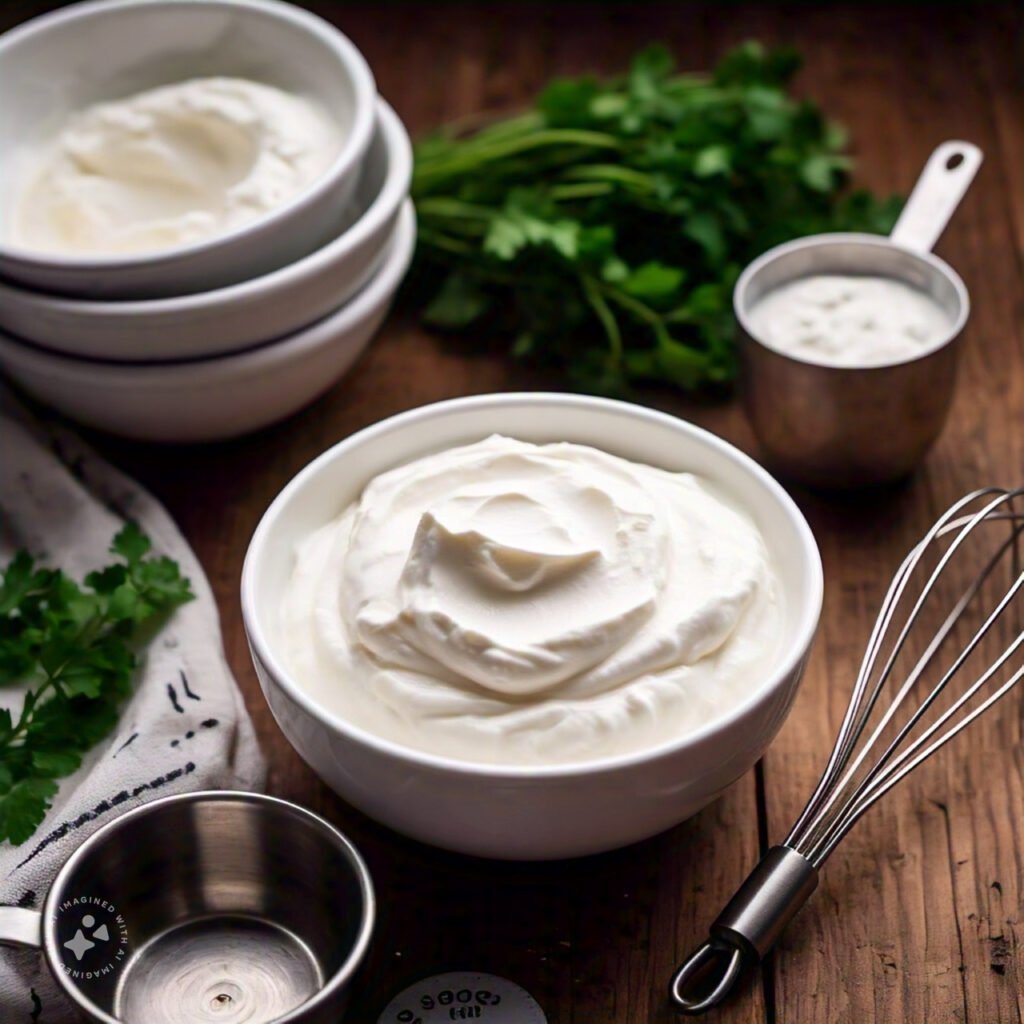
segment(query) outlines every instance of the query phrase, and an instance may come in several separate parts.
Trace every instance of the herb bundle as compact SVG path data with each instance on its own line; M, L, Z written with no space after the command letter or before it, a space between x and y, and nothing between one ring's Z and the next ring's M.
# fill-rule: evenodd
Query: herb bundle
M679 75L667 50L657 47L640 54L622 79L557 79L540 94L532 111L467 133L453 127L418 143L412 189L419 220L418 268L409 291L428 326L503 339L515 355L564 370L575 387L601 393L623 393L636 381L667 382L688 390L728 383L736 373L731 291L741 268L765 249L794 237L827 230L889 231L901 203L844 190L850 165L844 132L811 103L792 99L787 88L800 62L794 52L747 43L724 57L711 75Z
M40 824L58 787L55 780L76 771L84 754L115 727L122 702L130 694L137 661L133 648L157 621L193 597L189 582L171 558L147 557L151 542L131 523L116 535L110 549L119 561L87 575L81 586L59 570L38 567L26 552L19 552L3 571L0 586L0 685L26 684L24 702L16 718L9 710L0 709L0 839L19 844L28 839Z

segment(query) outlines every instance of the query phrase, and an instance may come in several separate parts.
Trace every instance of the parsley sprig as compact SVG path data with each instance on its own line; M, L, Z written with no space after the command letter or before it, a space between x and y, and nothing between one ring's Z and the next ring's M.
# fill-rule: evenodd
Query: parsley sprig
M731 291L741 268L764 250L793 237L828 230L889 231L901 202L844 190L850 166L845 134L811 103L794 99L787 88L800 62L795 53L748 43L726 55L711 75L677 75L669 52L657 47L638 55L627 75L606 81L590 77L556 80L540 94L532 111L470 131L457 124L418 143L412 189L419 219L418 271L409 290L429 326L503 340L515 355L561 368L581 390L622 394L635 382L654 381L691 389L728 383L736 373Z
M171 558L147 556L152 544L136 525L128 524L114 538L110 549L119 561L87 575L81 585L59 570L40 567L26 551L18 552L3 571L0 586L0 685L26 684L25 698L16 719L9 710L0 709L0 840L19 844L27 840L39 826L57 790L56 780L77 770L84 754L115 727L121 705L131 690L137 662L135 648L157 622L193 596L189 582Z

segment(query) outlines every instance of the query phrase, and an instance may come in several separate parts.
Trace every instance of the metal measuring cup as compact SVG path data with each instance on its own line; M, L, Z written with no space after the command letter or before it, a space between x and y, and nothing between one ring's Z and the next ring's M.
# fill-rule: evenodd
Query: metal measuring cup
M208 1020L228 1024L337 1024L346 999L349 983L368 947L375 915L372 882L360 855L345 837L324 820L303 808L267 796L223 791L171 796L136 808L99 829L69 857L49 889L42 911L0 906L0 945L41 948L56 982L84 1020L98 1024L190 1024Z
M948 141L939 146L930 157L890 237L853 233L819 234L779 245L752 262L738 279L733 298L739 334L743 398L747 413L768 461L782 475L810 485L847 488L888 482L906 475L922 460L945 424L954 391L958 339L969 315L969 297L960 275L931 251L982 163L981 149L964 141ZM751 328L748 313L765 294L796 279L821 274L884 276L903 282L929 295L945 312L950 324L947 334L922 355L903 361L866 367L824 365L779 351L762 342Z

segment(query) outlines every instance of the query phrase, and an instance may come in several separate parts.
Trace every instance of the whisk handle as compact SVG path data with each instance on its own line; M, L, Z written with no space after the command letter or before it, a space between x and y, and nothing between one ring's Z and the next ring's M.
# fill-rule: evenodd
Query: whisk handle
M788 923L815 890L818 882L818 871L808 860L791 848L781 845L770 848L711 926L710 939L697 949L675 974L670 989L670 997L677 1010L686 1015L698 1016L717 1005L726 997L746 968L755 964L771 949Z
M816 889L818 882L818 871L808 860L791 848L779 845L771 848L758 864L712 925L712 936L741 948L750 959L759 960L771 949L788 923Z

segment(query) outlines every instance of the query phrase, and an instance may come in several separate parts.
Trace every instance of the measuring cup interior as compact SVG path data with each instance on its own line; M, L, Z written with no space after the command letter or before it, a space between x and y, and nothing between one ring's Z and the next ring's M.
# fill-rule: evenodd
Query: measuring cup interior
M344 839L316 817L283 802L212 793L205 799L159 802L125 817L104 841L87 844L67 863L47 901L47 955L62 962L51 965L63 984L95 1017L133 1024L166 1024L203 1019L256 1024L278 1019L316 996L324 986L337 987L354 970L368 937L372 898L358 857Z
M745 315L768 292L797 279L815 275L881 276L901 281L929 295L947 314L950 324L948 333L937 341L933 347L939 347L961 331L969 311L967 291L958 275L944 262L930 253L914 252L894 244L884 237L870 234L837 233L807 237L776 248L753 262L744 272L737 283L735 295L736 312L745 331L753 338L757 338Z

